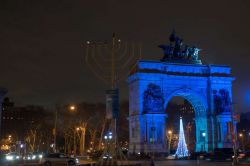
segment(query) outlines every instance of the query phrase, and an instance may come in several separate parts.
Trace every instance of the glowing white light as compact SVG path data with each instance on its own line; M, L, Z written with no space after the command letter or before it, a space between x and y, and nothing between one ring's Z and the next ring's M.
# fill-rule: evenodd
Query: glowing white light
M108 137L106 136L104 136L105 141Z
M6 156L6 159L9 160L13 160L15 158L12 156L8 156L10 155Z
M109 135L109 139L112 139L112 135Z
M205 137L206 135L205 131L204 133L203 131L202 136Z

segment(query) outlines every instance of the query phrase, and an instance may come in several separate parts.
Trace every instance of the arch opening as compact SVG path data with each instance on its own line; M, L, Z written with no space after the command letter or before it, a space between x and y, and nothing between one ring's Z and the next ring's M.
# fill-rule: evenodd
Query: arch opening
M166 132L166 140L169 153L173 153L177 148L178 143L179 125L179 118L182 117L185 136L187 146L189 151L192 152L208 151L208 137L206 109L205 105L200 96L196 95L195 93L187 92L178 92L171 95L168 99L165 104L165 111L167 115L165 126ZM170 140L170 132L172 135L172 140Z
M183 120L183 125L186 143L188 148L189 152L191 152L195 151L196 138L196 134L195 115L193 106L186 99L182 97L176 96L171 99L167 105L166 109L165 110L166 114L168 115L166 121L166 138L168 145L167 144L170 154L173 154L177 148L178 142L178 138L180 121L179 121L181 116Z

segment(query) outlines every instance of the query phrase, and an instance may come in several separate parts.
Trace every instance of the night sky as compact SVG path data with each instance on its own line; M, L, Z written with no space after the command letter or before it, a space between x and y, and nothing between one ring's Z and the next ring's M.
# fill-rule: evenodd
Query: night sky
M84 101L88 102L105 101L104 90L110 88L96 78L86 66L84 59L85 52L80 43L89 40L111 40L113 31L123 40L143 43L142 55L144 59L159 60L162 56L162 52L156 45L168 43L168 37L174 27L177 34L184 39L184 44L195 45L204 50L199 54L204 64L224 64L232 66L232 72L236 79L233 88L233 98L239 112L250 111L250 94L250 0L244 0L182 0L143 1L139 0L80 0L76 1L70 0L0 0L0 7L0 86L8 88L8 97L15 101L17 105L34 104L49 106L59 103ZM120 83L122 100L128 98L126 82Z

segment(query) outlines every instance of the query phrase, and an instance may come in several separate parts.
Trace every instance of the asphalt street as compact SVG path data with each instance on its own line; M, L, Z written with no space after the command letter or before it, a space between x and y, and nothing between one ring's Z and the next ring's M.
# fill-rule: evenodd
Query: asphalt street
M154 161L154 166L232 166L232 163L230 162L214 162L202 161L202 160L198 162L193 160L162 160L160 161ZM152 166L150 161L145 161L139 160L141 161L131 161L123 162L119 164L128 166L129 165L134 166L132 165L141 166ZM96 165L92 162L93 163L87 162L83 162L79 165L82 166L93 166ZM29 163L31 164L25 164L15 165L16 166L41 166L41 164L33 164ZM242 162L236 165L243 166L250 166L250 162ZM6 163L0 163L0 166L11 166ZM55 166L59 166L59 165L52 165ZM10 165L13 166L15 166L14 165ZM60 166L63 166L61 164Z

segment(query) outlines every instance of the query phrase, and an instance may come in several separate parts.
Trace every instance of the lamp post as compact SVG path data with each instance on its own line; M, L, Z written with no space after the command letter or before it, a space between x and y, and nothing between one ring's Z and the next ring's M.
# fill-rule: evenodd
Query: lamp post
M205 145L206 141L205 143L206 133L204 132L203 131L202 135L204 142L204 153L206 150Z
M172 131L170 129L168 132L168 155L170 155L171 145L172 135Z
M54 129L53 133L54 135L54 144L53 148L54 152L56 152L56 148L57 142L56 144L57 134L57 123L58 113L59 107L60 106L56 105L55 112L55 118Z
M234 113L233 106L235 103L231 103L230 106L231 124L230 122L231 126L231 132L232 140L232 144L234 155L232 163L232 165L237 164L238 160L237 159L236 147L237 149L236 144L236 139L234 125L234 116L233 118Z
M240 133L239 136L241 140L242 150L245 151L244 138L244 137L243 133Z
M54 130L53 132L54 136L54 147L53 145L54 152L57 152L57 127L58 115L58 111L60 111L60 109L61 109L59 105L56 105L55 111L55 115ZM76 110L76 106L72 105L69 107L69 111L73 112L74 111Z
M81 128L77 127L76 128L74 131L74 154L76 157L76 131L77 133L80 129Z

